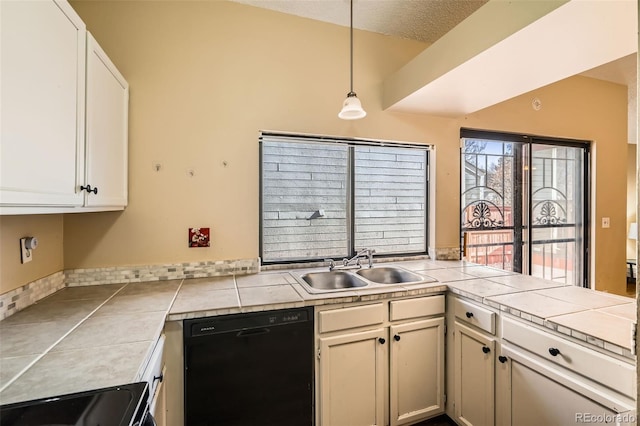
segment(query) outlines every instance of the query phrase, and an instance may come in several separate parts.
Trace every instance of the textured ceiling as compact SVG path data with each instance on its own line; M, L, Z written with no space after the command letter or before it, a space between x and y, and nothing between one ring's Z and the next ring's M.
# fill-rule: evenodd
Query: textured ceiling
M390 35L432 43L438 39L488 1L486 0L354 0L354 28ZM349 0L232 0L236 2L344 26L349 26Z

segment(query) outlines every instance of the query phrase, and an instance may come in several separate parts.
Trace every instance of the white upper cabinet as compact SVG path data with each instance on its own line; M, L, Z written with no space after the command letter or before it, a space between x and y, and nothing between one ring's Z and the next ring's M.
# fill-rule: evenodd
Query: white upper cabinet
M127 206L128 108L129 93L128 84L95 40L91 34L87 32L86 139L86 178L84 187L86 206L94 207L103 206Z
M1 72L0 155L0 203L5 206L81 206L84 200L78 185L84 181L84 125L86 26L66 1L0 1Z
M0 141L0 214L31 214L112 210L122 209L127 205L128 147L128 107L129 89L126 81L86 29L85 25L66 0L16 1L0 1L1 76Z

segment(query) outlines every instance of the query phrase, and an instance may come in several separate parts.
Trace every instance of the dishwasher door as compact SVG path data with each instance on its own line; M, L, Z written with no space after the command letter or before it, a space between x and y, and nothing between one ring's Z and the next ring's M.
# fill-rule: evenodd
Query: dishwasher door
M239 425L246 426L273 425L278 426L300 426L313 424L313 370L313 308L303 308L255 313L230 315L185 321L185 426Z

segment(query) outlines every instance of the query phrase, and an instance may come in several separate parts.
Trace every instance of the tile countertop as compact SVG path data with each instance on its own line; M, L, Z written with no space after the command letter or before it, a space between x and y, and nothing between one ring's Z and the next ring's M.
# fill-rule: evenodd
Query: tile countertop
M415 272L431 281L422 284L383 286L321 294L309 294L287 270L266 271L252 275L65 288L34 305L0 322L0 404L8 403L122 384L139 380L166 320L173 321L207 316L338 303L344 303L451 292L476 301L628 358L635 360L632 350L632 335L636 322L635 300L516 274L460 261L436 261L427 259L393 262L393 264ZM297 275L306 271L297 269L290 271Z
M167 313L181 284L181 280L171 281L76 287L67 287L0 322L0 404L5 404L118 385L139 381L163 328Z

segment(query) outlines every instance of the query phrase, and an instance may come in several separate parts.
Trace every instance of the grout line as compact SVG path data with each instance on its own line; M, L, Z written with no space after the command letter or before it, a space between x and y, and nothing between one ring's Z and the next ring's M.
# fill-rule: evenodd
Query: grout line
M185 278L182 278L180 283L172 299L166 312L165 319L164 323L165 322L167 321L171 311L179 293L180 292L185 281ZM163 326L164 328L164 324L163 322Z
M237 284L236 276L235 274L231 277L233 277L234 285L236 293L237 300L239 309L242 309L241 299L240 298L238 285Z
M114 297L125 288L129 284L125 284L97 307L83 318L67 332L47 348L39 355L12 378L5 383L4 385L0 387L0 393L2 392L12 384L32 367L53 349L53 348L85 322L97 311Z

